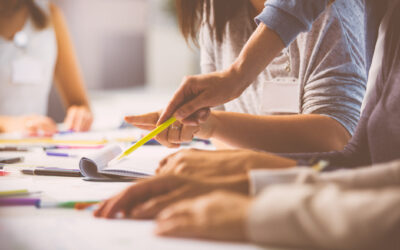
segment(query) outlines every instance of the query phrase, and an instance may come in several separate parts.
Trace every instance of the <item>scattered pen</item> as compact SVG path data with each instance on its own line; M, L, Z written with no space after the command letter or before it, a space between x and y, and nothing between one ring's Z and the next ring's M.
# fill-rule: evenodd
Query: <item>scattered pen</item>
M78 169L64 169L60 168L44 167L37 167L33 169L25 169L21 170L21 173L28 175L34 175L53 176L72 177L82 177L82 175Z
M37 208L70 208L80 210L86 209L86 208L96 204L100 203L100 201L78 201L58 202L47 202L41 201L37 204Z
M48 156L63 157L78 157L78 155L75 155L67 153L55 152L51 152L47 151L46 154Z
M0 198L4 197L17 196L27 196L41 193L41 191L29 191L26 189L22 189L20 190L8 190L0 191Z
M0 151L5 152L27 152L28 150L27 148L13 147L0 147Z
M0 170L0 177L7 176L11 173L9 172Z
M0 206L38 206L39 202L40 204L40 199L28 198L0 198Z

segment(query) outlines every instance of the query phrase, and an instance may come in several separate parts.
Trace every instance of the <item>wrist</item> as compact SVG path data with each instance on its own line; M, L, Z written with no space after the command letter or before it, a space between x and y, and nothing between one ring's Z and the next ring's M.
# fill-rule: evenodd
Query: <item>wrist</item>
M202 139L209 139L213 137L214 136L217 125L217 119L215 115L215 111L211 111L211 112L206 122L200 124L200 129L198 133L195 135Z
M244 69L244 63L243 63L238 59L227 69L223 72L222 73L225 78L231 79L230 82L236 83L233 85L232 83L232 87L234 86L237 93L237 97L239 97L242 92L251 84L252 80L248 73L249 72Z
M222 189L233 192L242 194L247 196L249 193L250 187L249 189L250 181L249 176L246 174L242 174L238 175L226 176L222 178L215 178L211 181L215 184L215 189Z

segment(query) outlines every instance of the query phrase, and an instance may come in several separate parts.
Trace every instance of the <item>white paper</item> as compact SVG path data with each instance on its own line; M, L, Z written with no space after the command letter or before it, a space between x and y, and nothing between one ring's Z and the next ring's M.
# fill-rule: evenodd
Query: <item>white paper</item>
M102 149L91 155L82 158L79 164L81 172L84 176L94 178L104 178L104 174L113 175L122 177L141 178L145 178L154 175L160 161L165 157L172 153L176 152L176 149L171 149L161 146L144 146L138 149L133 153L114 164L111 165L107 164L123 151L118 145L111 145Z

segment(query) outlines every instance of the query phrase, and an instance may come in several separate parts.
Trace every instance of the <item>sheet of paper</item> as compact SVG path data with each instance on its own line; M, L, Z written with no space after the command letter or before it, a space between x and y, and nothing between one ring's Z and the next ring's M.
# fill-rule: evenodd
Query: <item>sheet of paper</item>
M158 167L161 160L167 156L177 151L177 149L171 149L161 146L149 146L147 147L142 147L123 159L115 165L108 166L101 172L109 172L115 170L132 171L149 175L154 175L155 171Z

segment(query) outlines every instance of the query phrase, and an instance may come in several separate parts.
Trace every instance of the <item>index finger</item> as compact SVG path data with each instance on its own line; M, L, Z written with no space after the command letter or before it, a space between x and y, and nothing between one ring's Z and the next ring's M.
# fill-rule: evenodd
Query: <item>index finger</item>
M128 116L125 117L125 121L131 124L136 125L156 125L159 118L160 117L158 112L154 112L145 114L140 115Z
M130 210L134 206L149 199L149 198L157 196L167 192L172 188L171 184L174 185L178 184L178 182L173 180L169 177L155 178L148 180L143 181L133 185L123 192L110 200L102 210L99 216L109 218L113 218L118 212L123 211L125 212Z
M185 99L185 95L184 91L183 86L176 91L173 97L170 101L165 109L164 109L159 118L157 125L161 124L167 120L171 117L172 117L175 112L180 106L184 104Z

